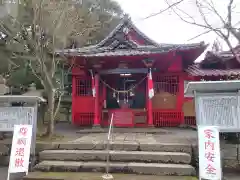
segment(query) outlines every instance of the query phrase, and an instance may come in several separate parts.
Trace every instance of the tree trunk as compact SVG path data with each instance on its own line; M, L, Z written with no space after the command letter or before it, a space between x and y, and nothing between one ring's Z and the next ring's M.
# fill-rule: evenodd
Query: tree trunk
M48 125L46 135L51 138L53 136L54 132L55 121L54 118L54 114L55 98L55 91L51 89L52 90L48 91L47 98L48 98L47 115Z

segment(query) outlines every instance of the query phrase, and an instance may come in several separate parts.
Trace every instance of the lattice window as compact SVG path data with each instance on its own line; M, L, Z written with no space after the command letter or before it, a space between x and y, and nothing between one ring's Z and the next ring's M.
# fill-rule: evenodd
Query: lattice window
M179 77L177 76L157 76L155 81L154 84L155 92L158 93L164 91L164 92L168 92L172 94L177 94L179 91Z
M92 86L91 79L76 78L76 92L77 96L92 96Z

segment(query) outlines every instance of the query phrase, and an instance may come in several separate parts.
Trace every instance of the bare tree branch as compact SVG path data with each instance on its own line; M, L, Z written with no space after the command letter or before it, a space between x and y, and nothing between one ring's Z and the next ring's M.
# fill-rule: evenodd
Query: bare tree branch
M166 4L168 4L168 7L172 9L172 10L183 22L200 27L206 30L202 33L190 39L191 40L196 38L204 34L206 34L212 31L214 32L220 37L224 40L229 47L232 53L240 63L240 59L234 51L233 47L230 40L229 41L230 35L230 34L234 36L238 41L240 44L240 34L238 31L238 29L233 27L232 24L232 7L234 0L229 0L228 8L227 6L228 12L227 18L225 21L222 15L216 9L212 0L210 0L210 2L206 0L198 1L200 0L195 0L196 7L198 8L198 11L204 23L204 24L199 23L190 15L187 12L183 11L177 7L171 7L169 2L167 1L169 0L165 0ZM208 11L212 12L219 18L223 25L223 27L216 28L209 22L207 17L205 13L203 11L204 8L210 10ZM179 14L175 9L175 8L182 13L188 16L191 20L191 21L188 20ZM224 33L227 32L227 34Z
M170 5L166 8L160 11L161 12L154 13L142 19L143 20L145 20L158 15L163 13L164 12L165 12L173 7L178 5L185 0L181 0L179 1L174 3Z
M189 17L194 21L189 21L185 19L173 8L172 7L173 12L183 21L186 23L198 26L203 28L208 29L215 31L218 31L218 29L214 29L213 27L209 27L206 25L198 23L194 20L194 18L185 12L183 13L189 16L187 17ZM164 0L169 7L170 5L169 3L168 0ZM182 10L181 11L182 13Z
M195 39L203 35L210 33L212 30L207 30L203 32L202 33L195 36L187 40L188 41L194 40Z

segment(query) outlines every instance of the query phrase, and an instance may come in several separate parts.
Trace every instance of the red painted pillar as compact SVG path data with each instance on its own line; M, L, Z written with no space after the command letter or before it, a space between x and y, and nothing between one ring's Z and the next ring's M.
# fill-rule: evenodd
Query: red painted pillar
M105 85L103 85L103 108L106 109L106 102L107 90Z
M183 111L184 99L184 78L183 74L180 74L179 77L179 89L178 102L177 107L182 113L181 117L181 121L180 124L184 124L184 115L182 111Z
M147 102L148 116L148 125L149 127L153 127L154 126L153 123L153 114L152 103L152 99L149 98L149 90L148 92L149 88L148 89L149 85L148 82L149 82L147 79L147 94L146 92L147 96L146 99L147 97Z
M182 110L183 105L184 101L184 78L182 74L180 74L179 77L179 89L178 98L177 109Z
M96 90L95 88L96 94L95 98L94 113L94 121L93 126L100 126L100 122L99 109L99 76L97 73L95 76L95 86Z
M76 93L77 95L76 90L76 76L74 75L72 75L72 124L75 124L75 117L76 109L75 111L76 107L76 103L75 98L76 100Z

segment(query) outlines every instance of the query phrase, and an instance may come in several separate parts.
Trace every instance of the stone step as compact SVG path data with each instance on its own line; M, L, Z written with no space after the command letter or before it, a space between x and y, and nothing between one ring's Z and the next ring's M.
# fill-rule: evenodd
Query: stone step
M149 128L143 127L145 128L135 128L137 127L131 128L122 128L114 127L114 133L142 133L159 134L171 134L171 131L167 130L168 129L158 128L152 128L154 127ZM94 133L108 133L109 129L110 128L86 128L82 129L76 132L81 134Z
M139 151L110 151L110 156L109 154L110 161L136 162L144 162L165 163L185 164L189 164L191 161L191 157L189 154L180 152L159 152ZM39 153L40 162L42 160L48 160L69 161L106 161L106 159L108 152L105 150L46 150Z
M135 174L158 175L170 175L187 176L191 176L196 174L195 170L191 165L181 164L170 164L148 163L139 163L117 162L110 162L109 165L109 172L114 173L124 173ZM52 172L105 172L106 168L106 162L99 162L97 161L87 162L65 161L43 161L41 162L35 166L35 171Z
M57 172L59 173L53 172L31 172L26 176L25 176L23 180L80 180L78 179L85 180L102 180L103 173L97 173L89 172L91 173L85 172L61 172L63 173ZM183 176L163 176L145 175L125 174L119 174L115 173L111 175L113 176L114 180L197 180L197 178L193 177L189 177L187 178Z
M191 146L190 144L172 143L153 143L141 142L141 143L133 141L115 141L110 143L110 149L112 150L131 151L149 151L168 152L184 152L192 154L191 153ZM71 150L105 150L106 148L106 142L96 141L98 142L92 142L86 141L88 142L82 141L78 141L80 142L72 142L60 143L57 148L53 148L51 149Z

